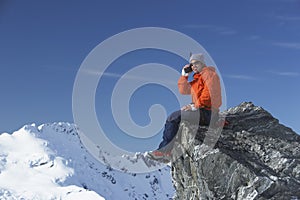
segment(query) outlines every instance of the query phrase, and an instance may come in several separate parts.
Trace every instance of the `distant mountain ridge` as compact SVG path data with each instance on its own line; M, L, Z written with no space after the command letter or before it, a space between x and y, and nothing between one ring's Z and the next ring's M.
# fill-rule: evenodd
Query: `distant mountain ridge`
M142 174L136 174L124 173L103 165L89 154L81 142L78 133L78 129L75 124L61 123L45 124L40 126L32 125L27 125L10 135L5 133L0 135L0 199L40 199L103 199L103 198L112 200L119 199L170 199L174 194L174 189L171 182L170 167L166 167L158 171Z
M100 200L104 199L115 200L121 199L152 200L187 199L191 200L202 199L221 199L248 200L283 199L293 200L300 199L300 136L282 124L263 108L256 106L250 102L244 102L237 106L224 111L230 124L223 130L213 149L208 149L202 144L206 136L207 127L198 127L182 121L173 152L173 157L171 168L167 166L157 171L141 174L127 173L126 164L133 163L137 166L144 164L151 166L159 164L146 160L143 154L137 154L133 157L123 155L121 165L123 170L119 171L102 164L88 153L79 136L79 130L76 125L62 122L42 125L27 125L12 134L4 133L0 135L0 199L10 200L21 199L27 200L60 199L69 199L73 200L86 199ZM116 161L107 153L98 148L100 157L106 160ZM196 131L197 135L193 138L190 133Z

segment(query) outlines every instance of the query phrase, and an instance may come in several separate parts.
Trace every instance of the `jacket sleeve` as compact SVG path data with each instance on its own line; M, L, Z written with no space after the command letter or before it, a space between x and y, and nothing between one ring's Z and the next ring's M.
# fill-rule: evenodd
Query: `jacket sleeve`
M181 76L178 81L178 87L180 94L187 95L191 94L191 86L189 82L188 81L188 77L182 76Z

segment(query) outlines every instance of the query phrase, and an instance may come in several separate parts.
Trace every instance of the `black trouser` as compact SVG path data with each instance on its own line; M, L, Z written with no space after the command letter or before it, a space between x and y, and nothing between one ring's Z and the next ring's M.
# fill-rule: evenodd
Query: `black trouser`
M159 149L163 149L165 151L170 151L172 147L172 145L168 145L173 139L176 135L178 131L181 120L183 121L187 121L194 124L205 125L209 125L211 118L212 113L211 110L207 110L207 109L202 108L195 111L185 111L181 110L173 112L167 119L165 124L165 128L163 134L163 141L159 144Z

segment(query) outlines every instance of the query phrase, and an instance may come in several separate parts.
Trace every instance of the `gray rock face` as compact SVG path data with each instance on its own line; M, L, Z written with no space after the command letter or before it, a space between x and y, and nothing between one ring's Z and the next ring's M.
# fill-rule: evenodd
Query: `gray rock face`
M179 200L214 199L262 200L265 199L300 199L300 136L288 128L282 125L266 111L260 107L256 107L251 103L243 103L238 106L230 109L226 113L226 119L231 123L222 132L216 144L213 149L206 148L203 142L207 131L207 127L198 127L182 121L173 150L172 173L173 183L176 190L176 194L174 198ZM196 130L198 132L194 138L190 133Z

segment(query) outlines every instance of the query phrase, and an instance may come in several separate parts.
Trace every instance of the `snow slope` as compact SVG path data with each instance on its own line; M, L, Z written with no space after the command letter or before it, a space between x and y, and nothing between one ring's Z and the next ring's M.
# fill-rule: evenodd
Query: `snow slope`
M90 155L82 144L78 134L78 129L75 125L67 123L55 123L42 125L38 127L35 125L27 125L12 134L4 133L0 135L0 199L96 199L152 199L171 199L175 192L172 185L169 167L165 167L154 172L142 174L133 174L116 171L109 167L102 164Z

